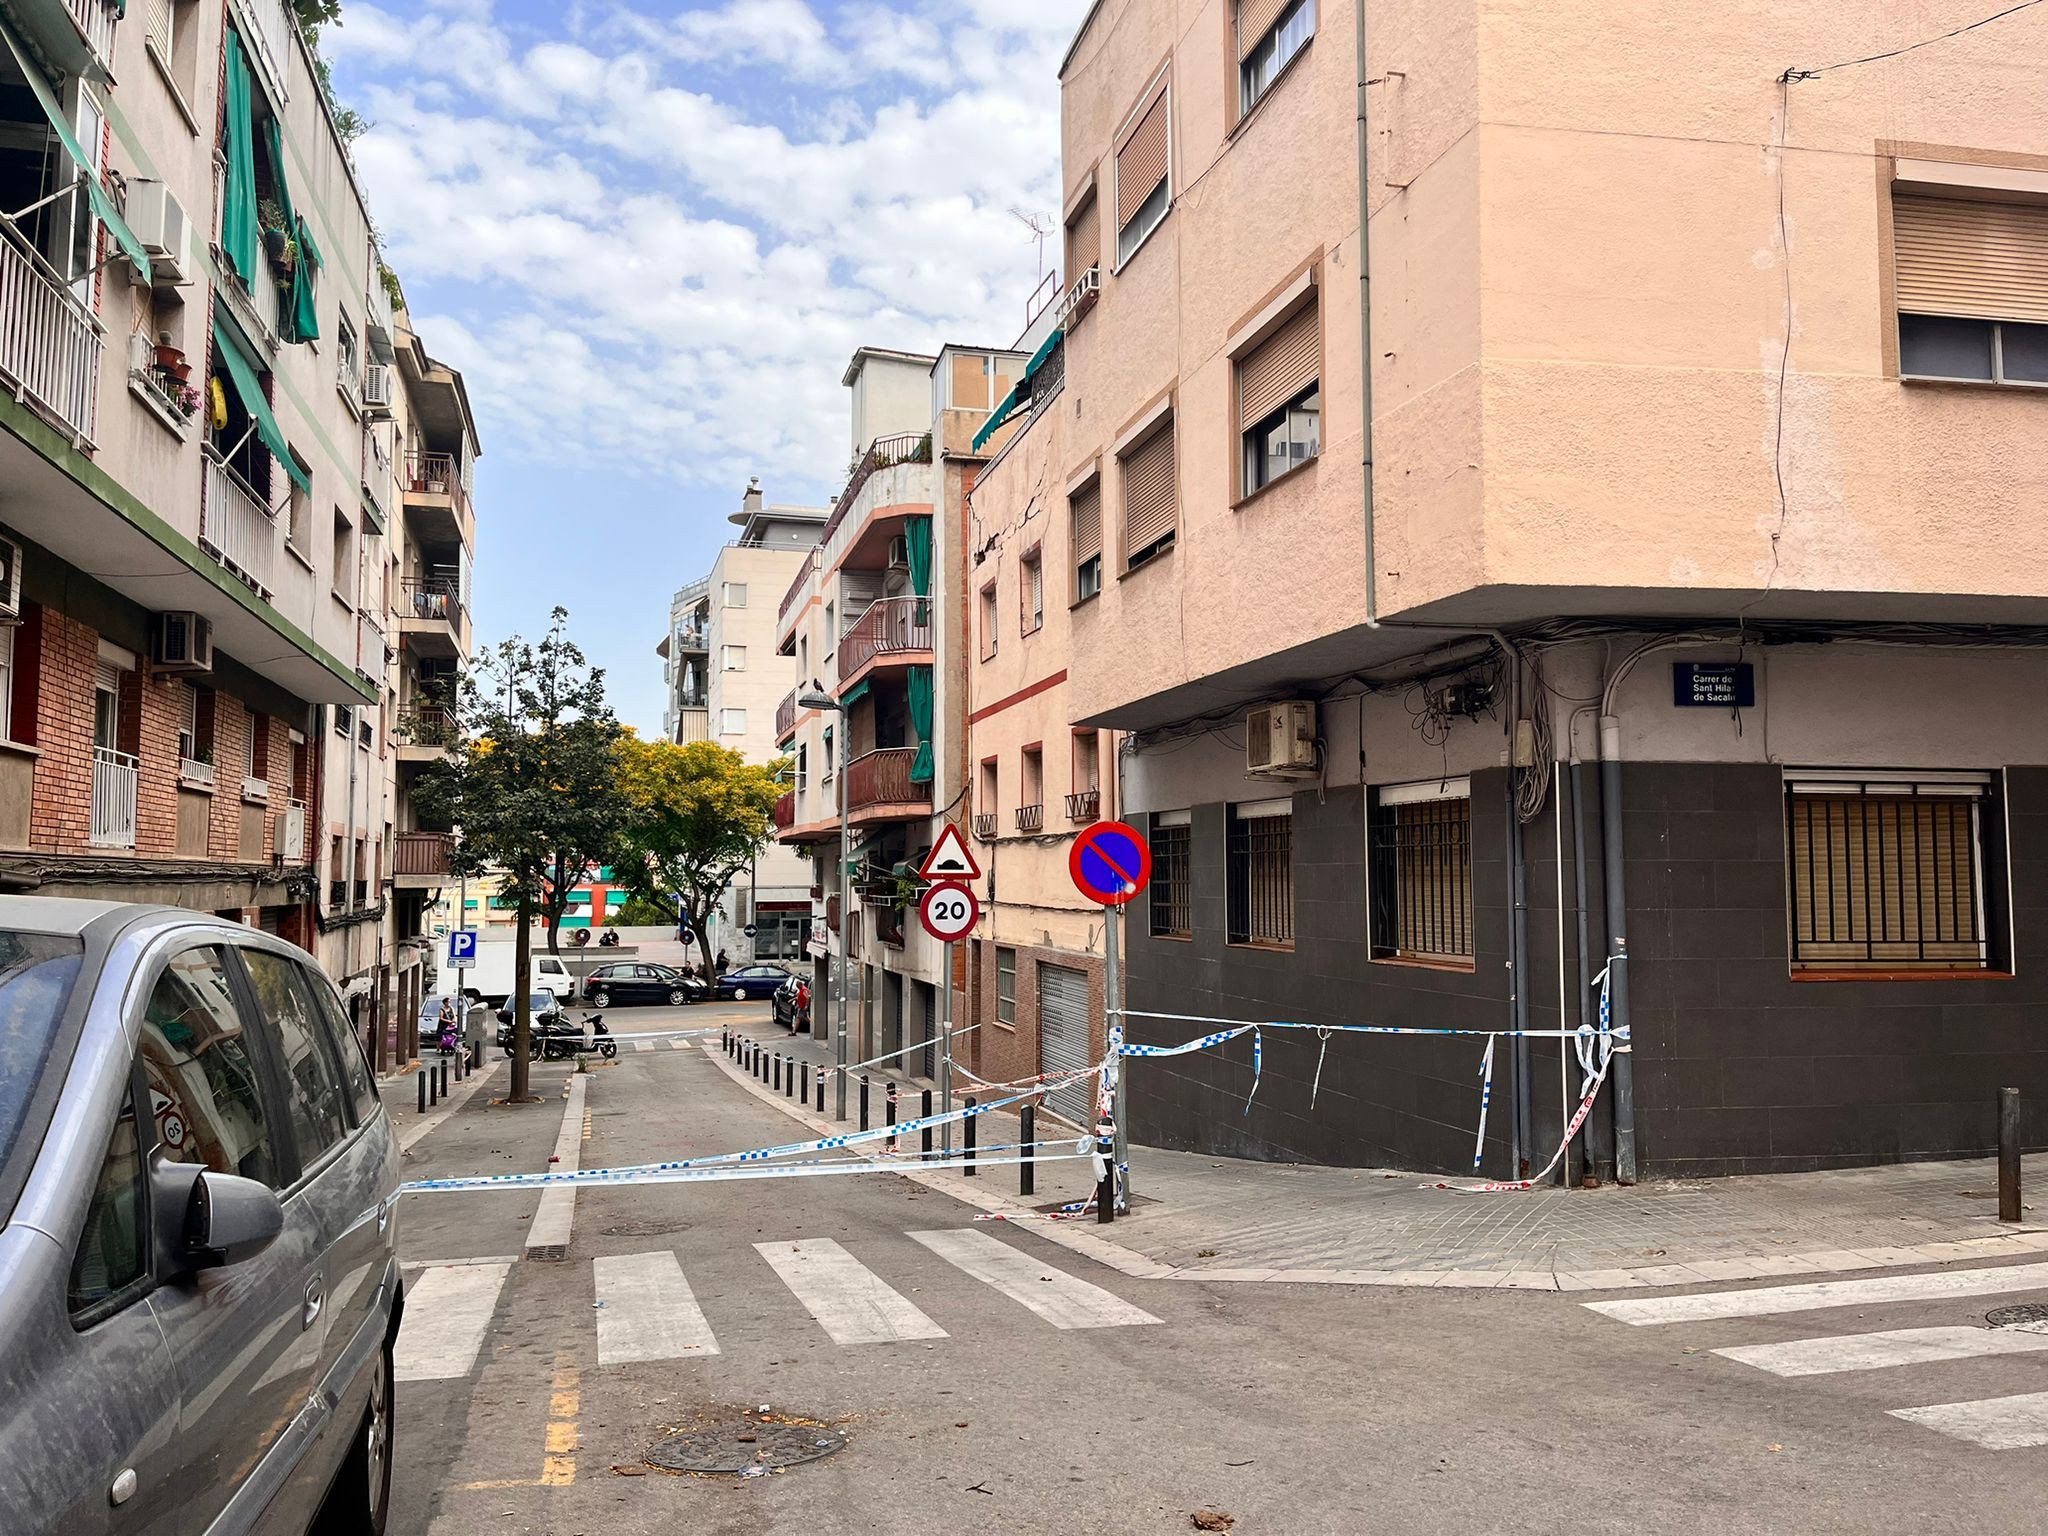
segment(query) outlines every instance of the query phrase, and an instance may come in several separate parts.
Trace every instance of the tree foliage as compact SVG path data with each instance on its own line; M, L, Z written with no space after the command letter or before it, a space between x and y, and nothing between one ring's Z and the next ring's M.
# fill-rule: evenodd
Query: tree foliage
M714 958L709 918L736 875L750 866L773 838L773 814L785 761L750 765L740 753L711 742L642 741L629 735L621 745L619 779L628 812L623 854L614 871L634 894L654 902L676 902L696 935L707 972Z

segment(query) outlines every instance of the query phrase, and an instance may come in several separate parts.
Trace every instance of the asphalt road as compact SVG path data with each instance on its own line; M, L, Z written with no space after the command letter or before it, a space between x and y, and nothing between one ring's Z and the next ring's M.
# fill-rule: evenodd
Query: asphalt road
M2048 1271L1999 1279L2000 1294L1906 1296L1821 1307L1768 1298L1747 1316L1636 1324L1555 1294L1129 1280L1014 1225L974 1224L970 1207L885 1173L732 1183L584 1188L562 1261L521 1258L539 1197L531 1193L409 1196L401 1208L403 1250L411 1270L405 1357L422 1377L400 1384L393 1532L407 1536L806 1532L1189 1532L1197 1510L1227 1512L1237 1533L1404 1532L2039 1532L2048 1485L2048 1444L1992 1449L1892 1411L1993 1399L1962 1418L1978 1440L2021 1437L2048 1403L2048 1349L1974 1354L1988 1307L2048 1299ZM585 1133L569 1137L584 1167L616 1166L793 1140L794 1121L750 1095L693 1043L626 1052L584 1078ZM408 1176L541 1169L562 1138L567 1068L536 1067L540 1107L492 1108L481 1094L415 1147ZM770 1414L840 1427L848 1446L830 1458L748 1480L648 1472L641 1459L671 1431L733 1421L766 1404ZM1912 1362L1798 1375L1714 1350L1960 1324L1945 1359L1916 1332L1897 1345ZM767 1034L767 1004L613 1011L616 1033L743 1021ZM1863 1360L1870 1345L1817 1345L1800 1368Z

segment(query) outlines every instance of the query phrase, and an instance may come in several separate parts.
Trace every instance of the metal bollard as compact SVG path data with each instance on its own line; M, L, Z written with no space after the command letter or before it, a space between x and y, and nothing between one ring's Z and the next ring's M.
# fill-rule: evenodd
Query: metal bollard
M858 1094L858 1129L865 1132L869 1127L869 1082L866 1076L862 1075L859 1081Z
M801 1086L799 1096L800 1102L809 1105L811 1095L810 1084L810 1064L806 1060L800 1067Z
M418 1111L424 1115L428 1107L428 1092L427 1075L423 1072L417 1076L418 1100Z
M962 1121L963 1140L964 1176L974 1177L977 1171L975 1166L978 1117L970 1113ZM970 1094L964 1098L964 1108L971 1112L976 1106L978 1101Z
M772 1056L770 1074L770 1084L772 1090L780 1091L783 1061L782 1054L778 1051Z
M933 1150L933 1127L927 1124L921 1129L921 1156L923 1160L930 1160ZM930 1089L922 1090L920 1118L929 1121L933 1113L933 1095Z
M437 1064L438 1072L438 1090L440 1097L446 1098L448 1089L448 1078L449 1064L447 1058L443 1057Z
M1035 1191L1035 1128L1035 1107L1027 1101L1020 1108L1020 1135L1019 1194L1030 1197Z
M2019 1089L2012 1087L1999 1089L1997 1126L1998 1134L1998 1220L2003 1223L2019 1223L2022 1219L2021 1168L2020 1152L2021 1140Z
M896 1083L892 1080L887 1084L885 1098L885 1112L886 1124L893 1128L897 1119L898 1091ZM891 1152L898 1150L898 1138L893 1134L888 1137L887 1144Z
M427 1084L427 1103L430 1108L438 1102L438 1094L436 1088L435 1075L431 1066L427 1066L423 1074Z
M729 1058L731 1054L731 1035L729 1029L721 1028L721 1048Z
M793 1053L788 1060L785 1071L784 1096L788 1099L796 1099L799 1065Z
M826 1071L821 1066L816 1079L816 1112L821 1116L825 1113Z
M1114 1221L1116 1173L1114 1158L1114 1136L1111 1123L1101 1119L1098 1123L1096 1150L1103 1162L1104 1172L1096 1190L1097 1216L1098 1224L1110 1224Z

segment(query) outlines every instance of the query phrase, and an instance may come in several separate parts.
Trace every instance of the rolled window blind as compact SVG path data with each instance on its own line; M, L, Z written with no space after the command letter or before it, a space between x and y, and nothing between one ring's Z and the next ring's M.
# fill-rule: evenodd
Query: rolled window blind
M1101 555L1102 546L1100 508L1100 486L1098 480L1073 496L1070 502L1071 534L1074 563L1078 566Z
M1237 28L1238 56L1240 62L1253 51L1271 29L1292 0L1239 0Z
M1320 365L1319 307L1311 301L1250 352L1238 363L1239 431L1247 431L1318 380Z
M1895 195L1893 203L1895 288L1898 308L1903 312L2048 324L2048 206Z
M1070 287L1084 271L1099 264L1101 247L1098 198L1091 192L1068 226L1066 280Z
M1171 420L1121 459L1125 513L1125 558L1145 552L1175 530L1177 512L1175 478L1175 430Z
M1117 154L1117 218L1119 231L1128 226L1144 202L1166 177L1168 168L1169 91L1162 89Z

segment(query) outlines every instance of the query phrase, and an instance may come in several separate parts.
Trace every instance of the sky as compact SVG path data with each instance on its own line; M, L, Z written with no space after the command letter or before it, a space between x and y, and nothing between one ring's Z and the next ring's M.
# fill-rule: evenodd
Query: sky
M836 496L852 453L843 370L856 346L1010 345L1041 271L1059 260L1056 235L1040 243L1024 219L1054 231L1060 208L1057 68L1088 0L413 0L344 0L342 23L322 30L339 97L372 124L353 150L375 220L427 350L464 373L484 452L477 471L476 633L480 646L516 632L537 636L558 602L626 723L658 734L662 707L660 641L673 591L707 572L752 475L771 501L824 504Z

